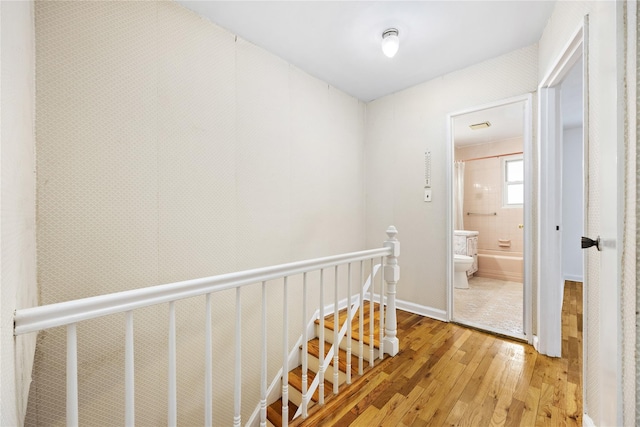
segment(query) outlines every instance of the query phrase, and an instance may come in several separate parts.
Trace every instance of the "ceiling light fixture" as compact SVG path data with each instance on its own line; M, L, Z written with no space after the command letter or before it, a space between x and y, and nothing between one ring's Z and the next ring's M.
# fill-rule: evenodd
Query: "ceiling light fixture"
M389 28L382 33L382 50L385 55L390 58L394 57L397 52L399 48L399 43L398 30L394 28Z
M473 130L475 130L487 128L491 126L491 123L487 121L485 122L478 123L476 124L472 124L468 126Z

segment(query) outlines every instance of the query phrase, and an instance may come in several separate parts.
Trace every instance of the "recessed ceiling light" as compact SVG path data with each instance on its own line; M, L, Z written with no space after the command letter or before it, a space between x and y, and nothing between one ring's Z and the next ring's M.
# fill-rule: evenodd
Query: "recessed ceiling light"
M485 122L478 123L474 124L471 124L469 127L473 130L475 130L487 128L491 126L491 123L487 121Z

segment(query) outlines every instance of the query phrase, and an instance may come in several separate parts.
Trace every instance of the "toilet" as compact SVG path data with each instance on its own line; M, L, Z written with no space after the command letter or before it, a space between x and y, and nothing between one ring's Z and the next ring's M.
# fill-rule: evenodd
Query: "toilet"
M454 254L454 287L461 289L468 289L469 285L468 286L467 272L471 267L473 263L473 258L468 256L462 255Z

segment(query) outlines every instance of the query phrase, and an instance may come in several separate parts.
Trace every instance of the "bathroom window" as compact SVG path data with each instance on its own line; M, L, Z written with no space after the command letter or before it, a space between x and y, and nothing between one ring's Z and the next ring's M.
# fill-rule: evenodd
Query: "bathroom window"
M503 158L503 175L504 179L503 196L503 207L522 207L524 199L524 164L522 155Z

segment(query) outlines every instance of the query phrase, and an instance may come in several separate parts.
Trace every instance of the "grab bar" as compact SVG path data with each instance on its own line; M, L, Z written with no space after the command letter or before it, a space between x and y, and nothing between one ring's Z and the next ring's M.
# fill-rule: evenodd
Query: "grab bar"
M467 212L467 215L474 215L491 216L497 216L497 212L489 213L483 213Z

